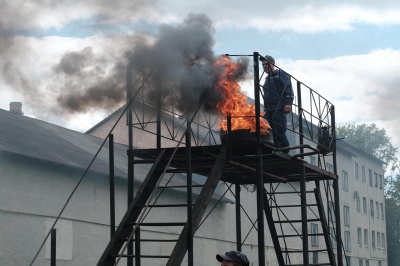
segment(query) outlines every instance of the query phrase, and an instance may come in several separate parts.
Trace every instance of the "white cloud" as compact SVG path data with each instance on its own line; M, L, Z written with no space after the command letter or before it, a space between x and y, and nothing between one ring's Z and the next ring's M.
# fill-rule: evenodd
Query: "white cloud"
M389 49L383 50L376 50L366 54L348 56L344 56L322 60L303 60L299 61L285 60L277 61L278 65L294 76L296 78L325 97L335 105L336 119L337 124L350 122L363 123L374 123L381 127L384 127L393 139L395 145L400 147L400 132L399 128L400 122L400 105L397 103L400 98L400 91L398 87L400 83L400 76L396 74L400 68L400 51Z
M131 22L136 22L141 19L153 23L178 23L191 12L207 14L214 22L217 29L228 28L238 28L243 29L254 28L264 32L288 30L303 33L309 33L340 30L350 30L356 24L387 25L395 25L400 24L400 3L394 0L388 1L362 1L330 2L313 0L269 1L256 0L249 3L240 0L224 1L201 1L195 2L191 1L153 0L136 0L132 1L124 0L115 1L99 0L89 0L79 1L72 5L70 1L17 1L3 1L0 19L1 28L9 30L18 30L37 29L42 30L53 28L59 29L68 24L77 20L96 18L91 26L100 28L106 24L117 24Z

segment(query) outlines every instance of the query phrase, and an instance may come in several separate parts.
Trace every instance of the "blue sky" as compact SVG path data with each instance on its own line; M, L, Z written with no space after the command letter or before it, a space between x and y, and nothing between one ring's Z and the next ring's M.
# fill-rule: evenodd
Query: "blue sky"
M152 42L156 41L161 23L173 27L180 24L190 12L206 14L211 20L215 30L213 51L217 54L251 54L255 51L275 56L277 65L322 94L336 105L338 123L354 122L376 123L379 127L384 127L396 146L400 146L399 90L400 48L400 4L397 0L333 1L303 0L273 1L252 1L252 5L239 0L225 1L205 1L139 0L108 1L104 0L55 1L3 1L0 16L0 89L2 94L0 108L8 110L10 101L22 101L24 114L84 132L111 112L114 108L89 108L83 112L73 114L65 112L57 106L57 100L67 87L59 84L69 84L71 90L78 90L81 84L97 82L96 78L105 80L115 64L138 38ZM55 71L65 55L85 60L77 77L69 79ZM97 68L96 75L92 75Z

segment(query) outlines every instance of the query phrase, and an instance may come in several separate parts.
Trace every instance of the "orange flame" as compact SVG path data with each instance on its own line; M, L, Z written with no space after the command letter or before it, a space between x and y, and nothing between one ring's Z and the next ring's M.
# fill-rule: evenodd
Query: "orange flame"
M238 66L227 57L222 57L215 62L216 66L224 66L224 70L219 79L216 90L220 92L222 96L220 101L217 104L221 119L219 123L219 128L226 132L228 131L227 124L227 115L231 114L231 130L248 129L252 132L256 132L255 106L246 102L247 97L240 90L240 86L233 78ZM266 120L260 118L260 127L261 135L265 135L269 132L270 128Z

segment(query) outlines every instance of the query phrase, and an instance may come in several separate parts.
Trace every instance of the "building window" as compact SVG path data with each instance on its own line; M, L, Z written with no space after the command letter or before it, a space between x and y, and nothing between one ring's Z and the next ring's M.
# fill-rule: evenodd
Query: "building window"
M359 266L363 266L363 259L359 259Z
M308 156L308 163L312 165L316 165L316 160L314 156Z
M336 238L335 229L332 227L329 228L330 234L330 240L333 248L336 248Z
M369 169L369 184L372 188L373 185L373 182L372 171L373 170Z
M381 246L381 236L380 232L377 232L377 248L379 249Z
M370 200L370 211L371 217L374 217L374 204L373 200Z
M381 240L382 241L381 245L382 249L385 249L385 243L386 245L385 237L385 233L380 234L382 235Z
M344 247L346 251L350 251L351 249L351 242L350 231L344 231Z
M350 226L350 214L349 207L347 206L343 206L344 220L344 225L346 226Z
M346 191L348 191L348 174L347 172L342 170L342 189Z
M313 252L312 257L313 258L312 261L313 264L318 264L318 252Z
M360 212L360 198L359 193L357 190L355 193L356 202L356 206L357 212Z
M367 204L366 197L363 197L363 213L366 214L367 214Z
M361 165L361 169L362 183L366 183L366 179L365 166L363 165Z
M311 235L310 238L311 236L311 245L313 245L317 246L318 244L318 225L313 223L309 224L311 225L310 231Z
M380 203L381 215L381 219L384 220L384 212L383 203Z
M367 246L368 246L368 229L364 229L364 245Z
M360 247L362 244L362 239L361 228L358 227L357 230L357 242Z
M376 206L377 219L378 218L379 220L380 216L379 203L377 202L375 202Z
M332 201L328 201L328 207L329 211L328 216L329 214L328 220L332 221L333 224L336 221L335 216L336 218L335 213L334 203Z
M382 261L378 261L378 266L382 266Z
M375 177L375 187L378 187L378 175L375 171L374 173Z
M347 266L351 266L351 257L349 256L345 256L346 264Z
M383 189L383 177L380 173L379 175L379 188L382 189Z
M354 162L354 170L355 180L358 181L359 179L359 178L358 163L356 162Z
M372 248L375 249L376 248L375 239L375 231L372 231L371 235L372 237Z
M328 163L327 162L325 167L327 168L325 170L331 173L333 173L333 165Z
M365 266L369 266L369 260L366 260L365 262Z

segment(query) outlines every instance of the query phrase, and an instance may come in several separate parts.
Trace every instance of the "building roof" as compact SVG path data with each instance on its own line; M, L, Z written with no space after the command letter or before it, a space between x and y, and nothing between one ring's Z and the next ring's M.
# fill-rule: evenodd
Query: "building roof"
M0 151L6 152L70 167L85 170L93 159L104 141L104 140L97 137L75 131L36 119L13 113L0 109ZM114 143L114 170L115 176L122 178L127 178L127 168L128 164L127 155L128 146L116 143ZM104 175L109 175L109 157L108 140L102 149L101 149L89 170L92 172ZM150 165L139 164L135 169L135 181L142 182L146 176ZM186 175L178 174L171 180L170 185L182 185L186 184ZM213 199L220 199L219 193L215 193ZM198 195L199 189L193 188L193 193ZM194 185L199 184L194 181ZM225 198L224 201L230 201Z

